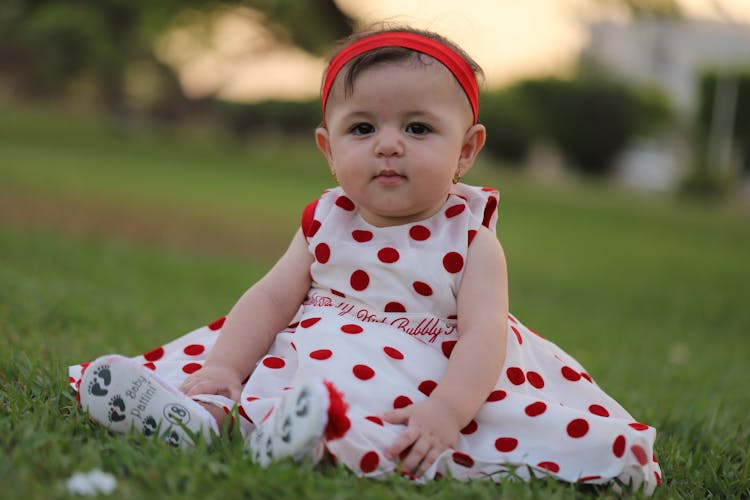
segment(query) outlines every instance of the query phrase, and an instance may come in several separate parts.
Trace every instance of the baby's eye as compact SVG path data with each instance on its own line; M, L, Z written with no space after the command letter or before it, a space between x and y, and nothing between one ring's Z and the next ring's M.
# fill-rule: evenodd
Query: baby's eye
M371 133L374 131L374 127L368 123L358 123L350 128L350 132L354 135L366 135Z
M418 122L414 122L407 125L406 132L416 135L423 135L427 134L431 132L431 128L427 125L423 123Z

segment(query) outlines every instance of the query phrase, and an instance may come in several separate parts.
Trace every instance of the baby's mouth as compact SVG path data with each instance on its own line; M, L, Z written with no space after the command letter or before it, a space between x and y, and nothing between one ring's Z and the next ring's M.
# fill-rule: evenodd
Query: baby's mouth
M406 180L406 176L405 176L394 170L388 169L380 171L375 177L374 180L383 185L397 185L401 183Z
M398 171L390 169L385 169L387 170L382 170L378 173L376 177L379 178L403 178L405 179L406 177L398 172Z

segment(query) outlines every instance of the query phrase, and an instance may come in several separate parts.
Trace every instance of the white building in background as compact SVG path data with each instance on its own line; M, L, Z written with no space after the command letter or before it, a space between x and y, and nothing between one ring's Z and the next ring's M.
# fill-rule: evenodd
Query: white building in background
M705 70L727 68L750 68L750 25L695 19L642 19L630 23L600 22L591 24L589 28L589 41L581 55L582 60L591 62L628 81L659 86L669 95L676 110L684 120L691 120L697 110L700 75ZM667 192L674 188L683 174L689 154L687 145L678 140L667 143L652 141L636 144L622 156L619 167L620 177L627 184L640 188ZM719 157L722 150L731 153L731 143L726 132L718 128L714 138L715 145L711 146ZM725 120L731 120L733 108L716 115ZM733 105L730 97L723 100L725 107Z
M592 60L621 76L632 81L659 85L671 96L677 109L687 115L696 110L698 78L703 70L715 68L725 68L750 67L750 25L693 19L641 20L626 24L611 22L592 23L589 28L589 41L581 57Z

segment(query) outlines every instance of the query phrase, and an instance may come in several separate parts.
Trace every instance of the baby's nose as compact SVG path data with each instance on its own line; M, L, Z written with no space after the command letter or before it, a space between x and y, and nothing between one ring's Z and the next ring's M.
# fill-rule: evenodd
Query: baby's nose
M374 152L378 156L397 156L403 154L403 143L399 133L395 131L384 129L386 130L381 129L376 140Z

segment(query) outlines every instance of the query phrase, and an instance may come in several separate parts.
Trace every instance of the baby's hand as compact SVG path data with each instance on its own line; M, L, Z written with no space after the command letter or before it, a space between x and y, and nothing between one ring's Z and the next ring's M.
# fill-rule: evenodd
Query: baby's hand
M411 447L407 455L403 458L402 467L404 471L420 476L429 468L446 449L454 447L461 427L454 409L448 404L442 401L430 398L424 401L396 410L385 413L381 416L387 422L395 424L406 424L407 428L401 433L393 444L386 450L385 455L389 460L396 460L403 452Z
M242 386L241 381L235 371L230 368L222 366L205 366L187 377L178 389L188 396L192 396L200 394L217 394L225 396L237 402L241 398Z

